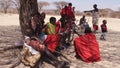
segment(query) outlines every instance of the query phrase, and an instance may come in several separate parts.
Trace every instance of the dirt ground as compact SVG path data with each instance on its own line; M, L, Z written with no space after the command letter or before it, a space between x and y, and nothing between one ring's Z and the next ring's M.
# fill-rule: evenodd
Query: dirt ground
M71 60L72 62L70 66L70 68L120 68L120 46L119 42L120 36L120 32L115 32L111 30L112 31L109 31L107 35L107 39L108 40L104 41L99 40L99 38L101 33L96 34L97 40L99 44L101 55L102 60L100 62L90 63L86 63L80 60L81 59L76 59L75 56L74 48L72 45L69 49L68 48L66 52L65 50L63 54L67 56L67 58ZM21 37L20 28L17 26L0 26L0 29L3 29L1 30L0 31L0 49L2 49L4 47L13 46L13 45L16 41L21 39ZM12 49L14 50L10 50L3 52L0 53L0 68L4 68L2 67L9 68L13 63L14 65L15 60L16 62L18 58L17 57L19 53L19 50L17 49ZM45 62L44 61L43 68L54 68L53 66ZM27 67L22 64L19 65L15 68L30 68L28 67Z
M70 65L70 68L120 68L120 46L119 42L120 44L119 38L120 40L120 31L118 26L120 26L120 19L109 19L110 24L108 26L107 40L105 41L100 40L99 38L101 34L100 29L99 31L96 35L95 33L98 42L99 44L100 49L101 57L102 60L100 62L90 63L86 63L80 60L81 59L76 59L75 57L74 46L71 46L70 48L65 51L63 51L63 53L66 57L72 61ZM16 41L20 40L22 36L21 33L19 25L18 27L19 23L18 25L18 19L16 20L13 15L11 18L12 20L9 25L9 23L8 23L3 19L5 18L9 18L11 17L6 17L6 15L3 15L3 17L0 16L0 22L1 20L0 25L0 50L3 48L11 46L13 46ZM0 51L0 68L10 68L11 65L15 63L18 59L19 54L20 50L18 49L14 49L12 50L8 50L4 52L2 52ZM53 65L46 63L48 62L44 62L41 68L54 68L54 66L51 66ZM22 63L15 68L28 68L30 67L23 65ZM103 19L104 18L100 19L103 20ZM11 23L12 22L14 22L15 23ZM17 23L15 24L16 21ZM117 23L114 23L115 22ZM114 28L111 28L112 27Z

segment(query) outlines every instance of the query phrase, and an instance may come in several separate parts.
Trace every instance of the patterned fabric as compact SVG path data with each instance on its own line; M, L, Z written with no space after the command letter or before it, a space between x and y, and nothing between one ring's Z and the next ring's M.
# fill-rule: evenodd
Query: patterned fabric
M22 51L21 52L21 59L22 63L26 64L24 65L32 66L33 67L39 59L41 56L41 54L40 53L32 54L29 49L28 47L24 46Z
M99 15L99 13L95 11L92 11L92 22L94 25L98 25Z

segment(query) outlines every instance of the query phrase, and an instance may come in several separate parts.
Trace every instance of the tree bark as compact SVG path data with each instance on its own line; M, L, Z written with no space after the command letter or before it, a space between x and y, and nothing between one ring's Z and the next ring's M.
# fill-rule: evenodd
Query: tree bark
M29 27L28 22L30 19L32 14L36 14L38 11L38 7L37 0L19 0L20 2L20 6L19 19L20 23L21 31L24 37L27 33L27 28Z

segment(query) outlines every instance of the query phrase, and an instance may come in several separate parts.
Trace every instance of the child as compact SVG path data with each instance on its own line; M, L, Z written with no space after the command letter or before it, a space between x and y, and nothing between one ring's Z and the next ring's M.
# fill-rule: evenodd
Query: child
M102 34L100 38L102 40L106 40L106 38L107 26L106 27L107 21L105 20L103 20L103 25L102 23L101 28Z

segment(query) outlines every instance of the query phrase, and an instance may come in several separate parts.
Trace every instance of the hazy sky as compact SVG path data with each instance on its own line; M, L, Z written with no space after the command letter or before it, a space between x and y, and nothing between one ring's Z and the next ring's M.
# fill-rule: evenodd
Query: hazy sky
M37 0L40 1L46 1L50 3L51 5L43 8L46 9L55 9L56 8L53 4L52 6L53 2L54 2L58 1L56 2L61 1L71 2L73 5L74 6L76 7L75 10L83 11L88 10L94 9L92 8L93 4L97 4L99 6L97 7L101 9L102 8L109 8L114 10L118 10L118 7L120 7L120 0Z

